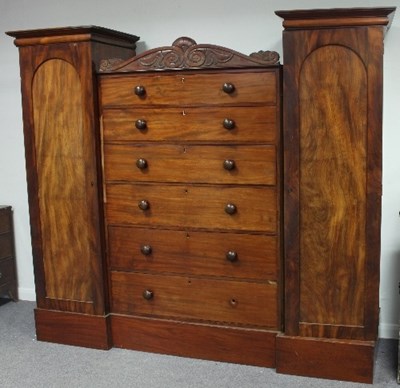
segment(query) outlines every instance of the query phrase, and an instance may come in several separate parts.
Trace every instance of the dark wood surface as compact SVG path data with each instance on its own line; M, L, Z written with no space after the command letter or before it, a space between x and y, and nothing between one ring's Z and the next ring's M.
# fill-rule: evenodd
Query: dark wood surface
M135 106L134 108L106 109L103 113L103 134L105 142L139 142L143 143L156 141L187 142L206 143L211 137L214 143L264 143L275 144L278 135L276 129L279 119L275 106L267 106L262 109L258 107L239 106L229 107L184 107L152 108ZM234 121L234 128L227 130L223 125L224 119L230 119ZM146 127L143 131L136 128L137 120L145 120Z
M19 31L8 34L16 37L15 44L19 47L20 57L25 147L36 292L38 308L100 315L106 313L108 301L105 297L103 218L101 204L101 168L99 148L99 127L94 72L98 55L114 55L117 50L125 57L134 55L136 37L112 34L108 36L105 29L72 28L41 31Z
M51 342L69 345L80 346L105 350L111 348L111 341L109 331L109 317L96 315L80 314L68 312L43 309L35 309L35 320L37 339L41 341Z
M224 232L183 230L164 230L142 227L138 228L110 226L108 230L110 245L109 259L111 270L140 271L152 273L168 273L190 275L204 275L212 277L222 277L227 276L233 279L245 279L277 281L279 264L278 241L275 235ZM237 254L236 260L232 261L227 259L227 253L232 251ZM146 255L141 252L142 246L151 246L151 253Z
M0 297L5 297L10 298L15 301L18 299L17 284L16 262L14 240L13 214L11 206L0 206Z
M182 72L155 74L140 73L135 76L128 74L124 76L105 76L100 78L101 98L102 107L141 106L152 108L166 105L183 108L189 106L223 106L256 105L260 104L267 105L275 105L277 101L277 94L278 88L276 71L238 71L210 72ZM222 88L225 83L233 84L235 88L232 93L225 93ZM133 91L136 86L142 86L145 90L145 96L137 96Z
M192 39L188 37L180 37L174 41L172 45L149 50L137 56L126 61L123 61L117 58L107 59L102 62L101 71L106 72L124 72L157 71L173 70L196 69L210 69L223 68L221 69L252 67L263 67L279 64L279 54L274 51L261 51L253 53L248 56L227 48L219 46L207 44L198 44Z
M185 321L209 321L223 323L229 325L244 325L267 328L276 330L278 326L277 283L241 281L227 278L173 275L166 273L149 274L145 273L128 273L112 271L111 276L112 302L112 312L115 313L180 319ZM153 293L152 299L146 300L142 295L147 289Z
M274 346L274 335L268 331L281 329L280 166L280 70L278 66L232 69L229 61L217 66L205 64L199 70L184 61L180 70L153 73L155 65L147 66L142 61L166 50L156 49L117 66L109 73L100 73L100 95L103 124L103 151L106 223L107 222L113 340L117 346L213 359L239 361L259 365L273 364L271 350ZM220 348L240 349L246 340L249 345L238 354L221 354ZM137 204L144 199L150 204L149 210L141 210ZM231 202L238 210L233 214L227 214L225 208ZM144 255L140 249L145 244L151 245L151 254ZM226 93L222 88L225 83L233 84L234 92ZM231 249L238 255L233 263L226 258ZM144 96L137 96L134 91L139 85L145 89ZM225 169L223 163L227 160L235 162L232 170ZM138 323L146 317L149 328L138 328ZM267 341L254 349L248 348L259 339ZM234 120L233 128L224 127L224 119ZM141 158L147 162L144 168L138 168L137 163ZM145 128L137 128L137 120L145 120ZM159 346L155 346L153 338L163 337ZM183 351L182 338L188 345ZM255 354L260 354L260 360L255 361ZM246 59L249 65L256 63Z
M373 357L378 321L380 231L383 37L393 16L394 8L358 8L354 9L277 11L284 20L283 135L281 131L281 69L275 52L261 52L248 56L218 46L198 44L190 38L180 38L170 46L150 50L135 58L136 37L96 27L10 32L20 50L25 143L36 289L39 308L35 311L38 339L99 348L117 347L265 366L276 366L279 372L371 383L373 376ZM234 159L236 168L229 172L221 166L225 159ZM224 207L230 202L238 206L235 214L227 214ZM137 203L144 199L150 202L149 210L140 210ZM226 258L227 250L234 250L238 256L233 263ZM233 93L223 92L223 83L233 83ZM148 167L138 170L137 159L144 158ZM234 120L233 128L224 129L224 119ZM142 254L143 244L152 245L150 254ZM285 238L285 260L282 264L282 233ZM144 96L135 95L136 86L144 87ZM138 120L145 120L145 128L137 129ZM74 128L80 136L75 138L68 128Z
M111 329L114 346L137 350L197 358L269 367L275 367L275 338L277 333L272 331L199 324L180 321L117 315L113 314L111 318Z
M382 85L383 38L390 11L378 9L376 15L370 9L365 19L357 10L337 13L319 12L305 15L301 12L277 13L285 18L284 45L284 166L285 290L285 333L288 337L278 341L277 357L282 360L279 367L286 373L312 375L323 377L364 381L366 375L370 381L373 373L372 350L378 333L381 169ZM353 364L351 348L355 339L363 341L370 347L357 347L353 368L347 365ZM329 356L314 362L317 353L328 351ZM312 345L306 341L308 336L313 338ZM347 377L339 370L346 369Z
M286 32L284 41L286 58L284 131L285 143L285 191L286 291L286 329L288 334L299 334L299 323L317 324L350 326L356 325L365 327L365 339L376 339L377 331L379 276L379 248L381 176L381 103L367 104L371 98L378 102L382 95L382 79L379 75L382 67L382 48L383 30L378 27L371 27L372 31L364 29L341 30L295 31ZM326 56L317 61L322 79L318 80L311 68L316 56ZM351 83L346 80L347 72L342 72L345 63L352 66ZM354 54L353 50L359 54L367 67L360 63L360 57ZM370 52L369 47L381 47ZM337 42L342 43L342 48L338 49ZM332 68L332 61L339 65Z
M276 339L276 345L277 349L276 368L278 373L348 381L354 381L371 384L373 383L373 377L375 341L340 341L308 337L294 337L279 335Z

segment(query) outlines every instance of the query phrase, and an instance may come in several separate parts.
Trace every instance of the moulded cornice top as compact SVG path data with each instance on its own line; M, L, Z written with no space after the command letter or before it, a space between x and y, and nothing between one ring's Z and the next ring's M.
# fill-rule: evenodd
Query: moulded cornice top
M295 10L283 10L275 11L275 14L283 18L283 26L287 29L317 28L332 27L366 26L369 25L381 25L389 28L395 12L396 7L372 7L368 8L345 8L323 9Z
M21 46L41 44L58 43L72 41L100 40L99 41L111 40L120 42L121 45L135 47L135 43L140 39L138 36L117 31L112 29L96 26L73 26L71 27L63 27L39 29L12 31L6 32L7 35L16 38L14 42L16 46Z

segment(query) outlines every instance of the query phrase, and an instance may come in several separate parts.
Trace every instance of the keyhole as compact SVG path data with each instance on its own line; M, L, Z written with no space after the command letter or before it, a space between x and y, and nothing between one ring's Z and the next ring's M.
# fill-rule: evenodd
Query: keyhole
M232 307L236 307L238 303L238 300L234 298L233 297L230 301L230 303Z

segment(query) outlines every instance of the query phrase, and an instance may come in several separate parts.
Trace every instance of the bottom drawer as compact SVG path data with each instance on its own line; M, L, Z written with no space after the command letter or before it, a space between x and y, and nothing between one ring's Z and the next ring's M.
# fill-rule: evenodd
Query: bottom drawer
M112 292L112 313L144 315L148 316L177 318L256 326L276 329L278 325L277 283L262 283L209 279L180 276L168 276L119 272L111 272Z

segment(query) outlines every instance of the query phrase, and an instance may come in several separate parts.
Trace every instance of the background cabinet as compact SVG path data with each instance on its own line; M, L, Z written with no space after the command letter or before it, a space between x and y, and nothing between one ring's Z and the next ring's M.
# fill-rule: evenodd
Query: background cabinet
M12 208L9 206L0 206L0 297L7 296L16 301L18 296L17 291L16 264L15 260L14 237L13 221Z

